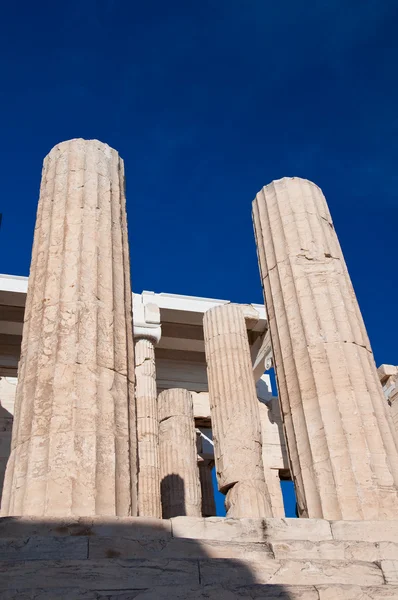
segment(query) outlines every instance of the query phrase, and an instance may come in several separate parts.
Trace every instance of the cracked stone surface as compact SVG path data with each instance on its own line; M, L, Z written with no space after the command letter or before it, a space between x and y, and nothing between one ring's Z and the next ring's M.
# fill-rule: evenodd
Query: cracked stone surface
M55 145L44 161L26 305L10 458L8 463L2 501L2 515L36 515L41 516L136 515L136 424L134 394L134 364L131 315L131 288L124 185L124 165L117 152L99 141L76 139Z
M368 337L326 201L320 189L313 183L297 178L284 178L264 187L253 202L253 217L261 277L269 320L286 441L301 516L331 519L393 519L397 517L398 495L398 440L389 409L384 399Z
M240 305L227 304L212 308L205 313L203 321L213 435L216 470L219 490L226 495L227 517L264 517L272 515L270 499L265 479L262 455L262 443L259 404L257 397L244 316Z

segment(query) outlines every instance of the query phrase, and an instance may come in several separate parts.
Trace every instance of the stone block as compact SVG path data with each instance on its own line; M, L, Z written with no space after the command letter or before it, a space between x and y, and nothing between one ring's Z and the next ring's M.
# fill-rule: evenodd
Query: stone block
M3 590L7 590L16 585L20 590L35 588L54 588L54 583L61 588L81 588L91 590L128 590L151 589L154 585L175 587L198 584L199 580L198 565L197 561L179 560L128 560L109 559L105 560L26 561L0 562L0 599Z
M273 551L275 558L280 559L305 560L347 560L371 562L378 561L382 556L381 550L376 543L334 541L312 542L299 540L295 541L286 540L271 543L271 547ZM384 558L391 558L389 555Z
M5 517L0 519L0 538L15 538L19 537L26 538L30 536L79 536L126 537L130 539L142 540L146 539L150 540L171 539L171 521L153 518L135 517L105 517L73 518L48 518L43 519L38 517Z
M211 539L221 541L255 542L285 540L300 540L317 541L332 540L330 525L328 521L317 519L276 519L231 519L218 517L202 518L176 517L172 519L172 527L173 537L178 537L200 539Z
M198 559L202 558L223 559L239 559L262 560L273 559L273 554L268 544L264 543L236 543L212 541L198 541L193 539L151 540L136 540L123 537L89 537L89 559L120 558L127 559L134 558L149 559L153 558L170 559Z
M5 590L0 592L0 596L1 600L83 600L107 600L111 598L115 598L118 596L106 596L94 591L87 590L79 588L56 588L44 589L40 587L32 589L21 589L19 586L14 589ZM130 596L131 600L135 596ZM18 582L16 582L16 586L18 586Z
M398 520L394 521L331 521L331 529L334 540L347 540L373 542L397 542L398 538Z
M239 542L262 542L266 540L264 519L228 519L220 517L199 518L191 517L177 517L172 519L172 533L173 537L182 538L188 538L202 540L214 540L230 542L234 541Z
M384 380L390 377L394 377L398 375L398 367L394 365L384 364L383 364L378 367L377 371L381 382L383 383Z
M34 536L24 538L0 538L0 561L42 560L51 559L60 560L64 560L68 559L72 560L87 559L88 555L88 538L84 536L62 537L56 537L48 536L44 537Z
M284 561L282 566L270 580L270 583L306 585L339 584L352 584L369 586L370 585L376 586L384 583L383 575L380 568L375 563L344 561L290 561Z
M318 586L291 586L269 585L256 585L231 588L216 586L187 585L172 589L172 595L169 586L163 587L156 586L149 590L106 590L90 591L79 588L35 589L30 590L22 589L11 589L1 593L1 600L65 600L169 600L171 595L174 600L237 600L332 600L396 600L398 596L398 588L394 586L363 587L346 585Z
M244 600L319 600L316 588L312 586L301 586L257 585L233 587L223 587L216 585L203 587L197 586L190 586L173 590L173 600L235 600L237 599ZM170 589L166 588L155 588L155 589L142 592L135 596L133 600L169 600L170 596ZM127 596L123 599L117 596L117 600L132 600L133 596ZM105 600L116 600L114 596L107 596Z
M387 559L388 560L398 560L398 539L397 543L391 542L381 542L376 544L379 552L379 556L381 560Z
M283 518L277 518L273 519L265 519L264 524L266 539L270 541L283 540L294 540L319 541L332 540L332 535L329 522L321 519L305 519Z
M26 538L30 536L84 536L91 535L91 529L93 522L93 518L68 518L46 517L44 521L42 517L25 517L0 517L0 538L17 538L19 537Z
M340 561L329 562L325 561L251 561L222 561L200 560L200 566L201 580L204 585L220 585L237 586L255 584L264 584L269 583L283 585L287 584L294 585L347 584L368 585L378 586L384 583L383 575L380 568L373 563Z
M170 520L145 517L116 517L112 519L106 519L98 517L92 519L91 536L100 536L117 538L122 537L134 540L166 540L171 539L171 524Z
M317 586L317 590L319 594L319 600L396 600L398 597L398 587L389 586L363 587L351 585L341 586L336 586Z

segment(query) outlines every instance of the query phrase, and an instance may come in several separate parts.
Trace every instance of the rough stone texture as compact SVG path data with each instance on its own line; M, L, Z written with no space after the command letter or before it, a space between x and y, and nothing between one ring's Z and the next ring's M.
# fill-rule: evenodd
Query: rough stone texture
M135 341L135 356L136 396L137 424L138 452L139 467L138 476L138 514L141 516L161 518L160 479L159 448L159 425L158 421L155 352L153 340L141 338Z
M218 517L206 518L188 518L178 517L172 519L173 536L184 538L212 540L235 542L262 542L270 540L295 540L324 541L333 539L329 521L314 519L301 520L292 518L276 519L253 519L249 518L235 519Z
M331 540L331 523L319 520L275 519L211 519L180 517L170 520L127 518L37 519L39 518L0 518L0 598L8 600L79 600L148 600L191 599L216 600L252 599L294 600L392 600L398 598L398 566L397 545L382 541L386 534L381 530L378 542ZM358 521L356 531L360 539L368 536L366 522ZM194 538L192 526L194 522L202 524ZM189 538L180 535L182 531L189 532ZM391 554L387 557L385 551L389 545ZM305 539L308 533L313 541Z
M212 308L205 313L203 321L213 435L216 470L219 490L226 495L227 517L262 517L271 516L270 500L265 480L262 458L262 442L259 410L246 327L243 312L239 305L228 304Z
M201 516L201 492L197 459L195 426L194 421L192 396L188 390L173 388L160 393L158 399L159 436L160 471L161 475L161 494L163 518L168 518L176 516Z
M26 306L16 400L11 454L7 469L2 502L2 515L136 515L136 425L134 395L134 362L132 336L130 272L125 202L123 162L116 151L98 141L77 139L57 144L45 159L37 217Z
M171 586L189 585L192 581L198 583L198 562L185 560L151 560L131 559L127 561L110 558L106 561L98 560L62 560L11 562L0 562L0 591L9 588L19 580L17 586L22 588L42 587L45 581L51 581L61 588L78 587L94 590L106 590L146 589L154 587L155 581L158 586L166 585Z
M7 560L51 560L56 556L58 560L81 560L87 558L88 550L88 538L77 536L69 537L65 536L61 537L51 536L28 536L30 537L12 538L0 538L0 561Z
M334 586L316 586L316 589L319 594L319 598L316 600L396 600L398 597L398 587L392 586L385 586L377 587L371 586L367 588L361 587L357 585L352 585Z
M347 584L353 583L366 586L378 586L384 583L382 570L375 563L335 561L331 563L324 561L295 561L291 560L283 561L272 560L250 561L243 560L235 562L235 570L233 566L234 560L225 561L201 560L200 564L201 580L204 585L225 584L232 586L248 585L252 583L267 584L288 584L292 585Z
M242 600L341 600L395 600L398 596L398 588L392 586L370 587L366 588L358 586L337 585L327 586L308 586L273 585L275 584L242 586L237 587L203 586L193 584L172 589L168 586L160 587L150 590L136 590L132 589L125 591L110 590L94 591L73 588L50 590L42 589L33 591L18 589L3 592L1 596L2 600L54 600L54 591L57 595L57 600L169 600L171 595L175 600L184 600L188 598L194 600L234 600L238 598Z
M214 461L200 459L198 462L202 501L202 516L207 517L216 516L216 510L212 477L212 470L214 463Z
M398 440L387 404L384 400L367 334L325 199L320 189L311 182L295 178L285 178L262 188L253 203L253 214L261 276L268 315L287 445L301 516L335 519L397 519L398 493Z
M381 561L381 566L384 577L387 584L398 586L398 555L395 560L385 560Z
M387 559L394 559L398 557L398 544L390 542L375 542L375 543L360 541L340 541L336 540L330 541L314 542L298 540L286 540L278 542L274 542L270 545L274 554L275 558L280 559L290 558L296 560L328 560L355 561L376 562Z
M353 521L337 521L331 523L331 529L333 538L337 540L361 540L369 542L378 542L382 541L393 542L398 542L398 521L390 522L367 521L363 522Z

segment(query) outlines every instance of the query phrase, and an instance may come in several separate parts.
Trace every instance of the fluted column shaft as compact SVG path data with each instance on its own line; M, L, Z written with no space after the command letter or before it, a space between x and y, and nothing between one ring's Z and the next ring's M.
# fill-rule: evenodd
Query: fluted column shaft
M262 445L260 417L244 316L240 305L228 304L215 307L207 311L204 316L204 333L214 447L216 470L219 490L226 495L227 517L262 517L271 516L269 496L265 481L262 457Z
M25 314L10 460L7 469L2 507L2 515L35 515L39 516L136 515L136 423L134 397L134 364L131 315L131 288L125 200L123 162L116 151L99 141L76 139L56 145L44 161Z
M176 516L201 516L201 492L198 467L197 463L196 436L194 421L192 396L188 390L175 388L166 390L159 394L158 403L159 427L159 445L161 480L161 494L163 518L170 518Z
M137 426L138 450L139 469L138 474L138 516L143 516L161 518L160 481L159 448L159 427L158 420L155 351L154 343L151 339L144 338L135 340L135 359Z
M310 181L286 177L263 188L253 203L253 214L260 269L272 340L280 400L288 450L301 516L330 519L396 519L398 515L398 459L397 442L387 405L384 400L367 334L325 199L320 189Z

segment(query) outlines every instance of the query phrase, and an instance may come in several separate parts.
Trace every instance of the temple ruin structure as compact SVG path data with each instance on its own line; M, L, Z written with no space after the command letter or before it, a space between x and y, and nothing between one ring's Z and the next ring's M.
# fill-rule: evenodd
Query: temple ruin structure
M398 367L386 364L376 368L369 340L325 198L317 185L299 178L283 178L264 187L253 201L253 221L265 304L235 304L230 301L153 292L131 293L123 160L113 148L95 140L74 139L57 145L45 157L29 278L0 274L0 599L136 600L265 598L291 600L392 600L398 597ZM283 490L286 481L294 481L298 518L286 518ZM276 373L277 388L271 389L272 368Z

